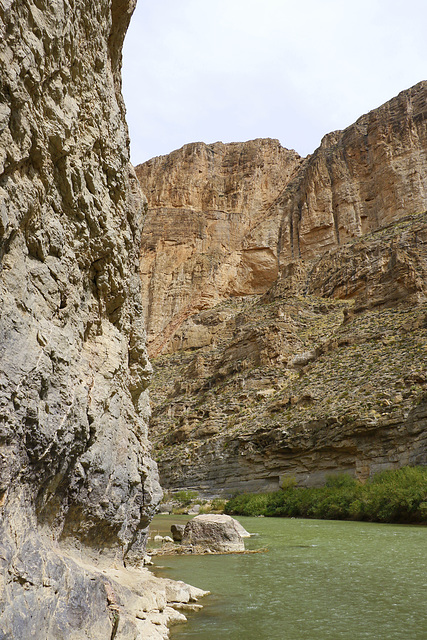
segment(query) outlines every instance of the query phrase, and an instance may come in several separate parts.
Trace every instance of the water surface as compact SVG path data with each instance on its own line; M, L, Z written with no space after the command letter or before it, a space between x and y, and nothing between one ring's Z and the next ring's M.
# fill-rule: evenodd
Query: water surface
M172 628L171 640L330 640L427 640L427 528L419 526L402 526L383 524L277 518L239 518L244 527L255 535L244 543L249 549L268 547L267 553L246 555L158 557L155 574L183 580L213 593L202 600L205 609L189 616L189 623ZM189 517L156 516L152 528L166 535L172 522L185 522Z

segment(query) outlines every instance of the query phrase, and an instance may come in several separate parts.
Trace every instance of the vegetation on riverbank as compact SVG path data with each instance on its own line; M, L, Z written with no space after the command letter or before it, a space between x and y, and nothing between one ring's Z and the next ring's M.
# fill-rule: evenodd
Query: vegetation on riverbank
M225 513L232 515L300 517L324 519L341 519L396 523L427 523L427 466L422 467L404 467L400 469L381 472L373 476L367 483L363 484L347 474L332 475L328 478L324 487L316 488L296 487L292 481L288 479L282 489L275 492L260 494L238 494L226 504Z
M182 515L187 514L192 515L214 513L223 513L225 508L226 500L222 498L205 499L200 496L197 491L187 490L181 490L176 492L166 492L163 497L162 504L164 508L159 511L165 513L171 513L177 515Z

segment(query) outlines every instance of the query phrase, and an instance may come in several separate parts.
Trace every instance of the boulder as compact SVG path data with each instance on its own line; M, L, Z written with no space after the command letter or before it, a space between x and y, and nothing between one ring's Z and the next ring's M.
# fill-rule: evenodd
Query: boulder
M241 523L234 519L233 519L237 530L242 538L247 538L251 537L251 534L245 529Z
M184 524L172 524L171 527L171 531L173 539L176 542L181 542L184 534L185 526Z
M230 516L226 515L210 514L204 514L195 517L186 524L182 540L183 546L187 546L201 547L218 552L240 552L245 550L243 539L239 529L241 526L237 521Z

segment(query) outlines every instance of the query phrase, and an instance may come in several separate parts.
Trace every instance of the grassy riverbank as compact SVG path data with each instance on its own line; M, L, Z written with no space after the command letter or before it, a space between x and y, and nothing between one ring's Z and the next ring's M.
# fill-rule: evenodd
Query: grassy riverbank
M396 523L427 523L427 467L405 467L397 470L385 471L375 475L366 483L362 484L350 476L342 474L329 477L324 487L316 488L296 487L292 479L286 479L284 489L275 492L262 494L238 494L226 504L225 513L232 515L300 517L323 519L341 519Z

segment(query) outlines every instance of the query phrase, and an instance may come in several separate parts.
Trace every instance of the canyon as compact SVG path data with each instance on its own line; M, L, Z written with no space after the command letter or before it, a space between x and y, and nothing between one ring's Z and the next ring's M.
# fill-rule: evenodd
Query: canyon
M237 491L275 490L290 476L305 486L321 484L329 473L349 472L363 481L379 470L406 464L426 464L427 389L426 336L427 82L421 82L364 116L348 128L325 135L318 150L304 159L275 140L260 139L242 143L194 143L138 166L136 172L149 204L142 236L140 261L148 348L155 369L150 392L153 410L150 426L163 487L170 489L194 489L205 495L229 495Z
M0 639L87 640L157 640L168 637L168 625L185 619L178 609L191 609L203 592L188 585L154 577L144 566L150 521L162 497L159 480L166 489L193 488L207 495L276 488L292 477L301 485L321 484L328 473L349 472L363 480L379 469L406 464L426 464L427 376L427 261L426 82L419 83L341 132L330 133L307 159L267 138L239 143L191 143L167 156L155 158L134 169L129 162L129 139L121 90L122 44L136 0L24 1L0 0L0 573Z

